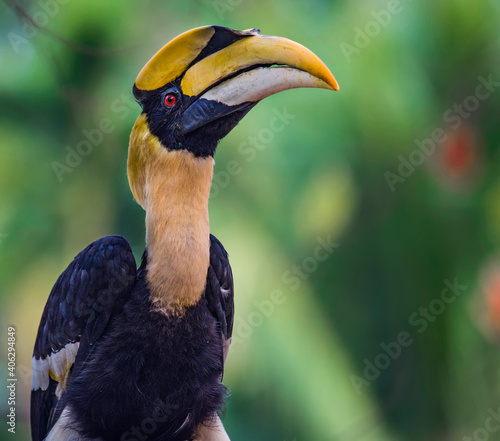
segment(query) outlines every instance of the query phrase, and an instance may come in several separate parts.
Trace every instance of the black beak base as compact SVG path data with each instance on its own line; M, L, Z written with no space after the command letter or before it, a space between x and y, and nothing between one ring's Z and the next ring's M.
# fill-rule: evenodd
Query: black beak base
M234 127L244 115L254 107L258 103L252 102L248 102L233 106L229 106L219 102L201 98L197 100L184 111L180 119L180 124L179 128L182 135L185 135L221 119L227 119L227 121L233 123L234 121L234 117L243 114L233 126ZM229 116L236 113L233 118Z

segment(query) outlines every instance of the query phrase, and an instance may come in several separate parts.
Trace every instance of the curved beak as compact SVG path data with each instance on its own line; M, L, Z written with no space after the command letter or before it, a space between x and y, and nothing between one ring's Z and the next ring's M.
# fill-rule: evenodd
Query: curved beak
M282 91L295 88L320 88L337 91L340 87L331 72L318 56L300 44L285 38L261 35L258 29L241 32L215 26L209 26L189 31L168 44L144 67L136 82L136 89L143 90L147 82L144 78L164 77L162 80L156 79L155 85L165 85L165 78L172 80L176 75L180 83L180 89L187 98L188 107L184 109L180 122L181 133L185 134L232 113L240 111L244 114L260 101L269 96Z

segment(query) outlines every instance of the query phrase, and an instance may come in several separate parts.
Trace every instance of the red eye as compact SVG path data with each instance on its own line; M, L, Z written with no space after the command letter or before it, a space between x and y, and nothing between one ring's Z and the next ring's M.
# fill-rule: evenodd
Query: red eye
M165 97L165 103L167 107L173 107L175 104L177 99L175 94L167 94Z

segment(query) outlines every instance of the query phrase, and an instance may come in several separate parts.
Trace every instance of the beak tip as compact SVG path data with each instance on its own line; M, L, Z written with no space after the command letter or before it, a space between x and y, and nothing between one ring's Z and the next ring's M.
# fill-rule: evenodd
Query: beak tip
M325 81L328 86L328 89L335 91L339 91L340 87L338 83L332 74L331 77L326 81Z

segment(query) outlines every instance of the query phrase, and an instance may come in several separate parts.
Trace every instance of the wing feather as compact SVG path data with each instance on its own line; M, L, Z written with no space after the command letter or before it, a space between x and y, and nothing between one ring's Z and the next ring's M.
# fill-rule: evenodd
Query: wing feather
M221 330L222 338L222 349L223 363L225 363L232 336L234 315L234 287L232 271L229 262L228 254L220 242L214 236L210 235L211 244L210 253L210 266L208 271L207 280L206 297L208 305L210 311L218 321Z
M64 391L65 383L73 368L77 368L80 360L85 360L93 344L101 337L112 314L117 312L129 296L136 280L136 263L128 241L120 236L109 236L98 240L79 253L68 267L61 275L52 289L43 312L34 348L32 363L31 421L33 441L43 441L63 409L56 408L60 397Z

